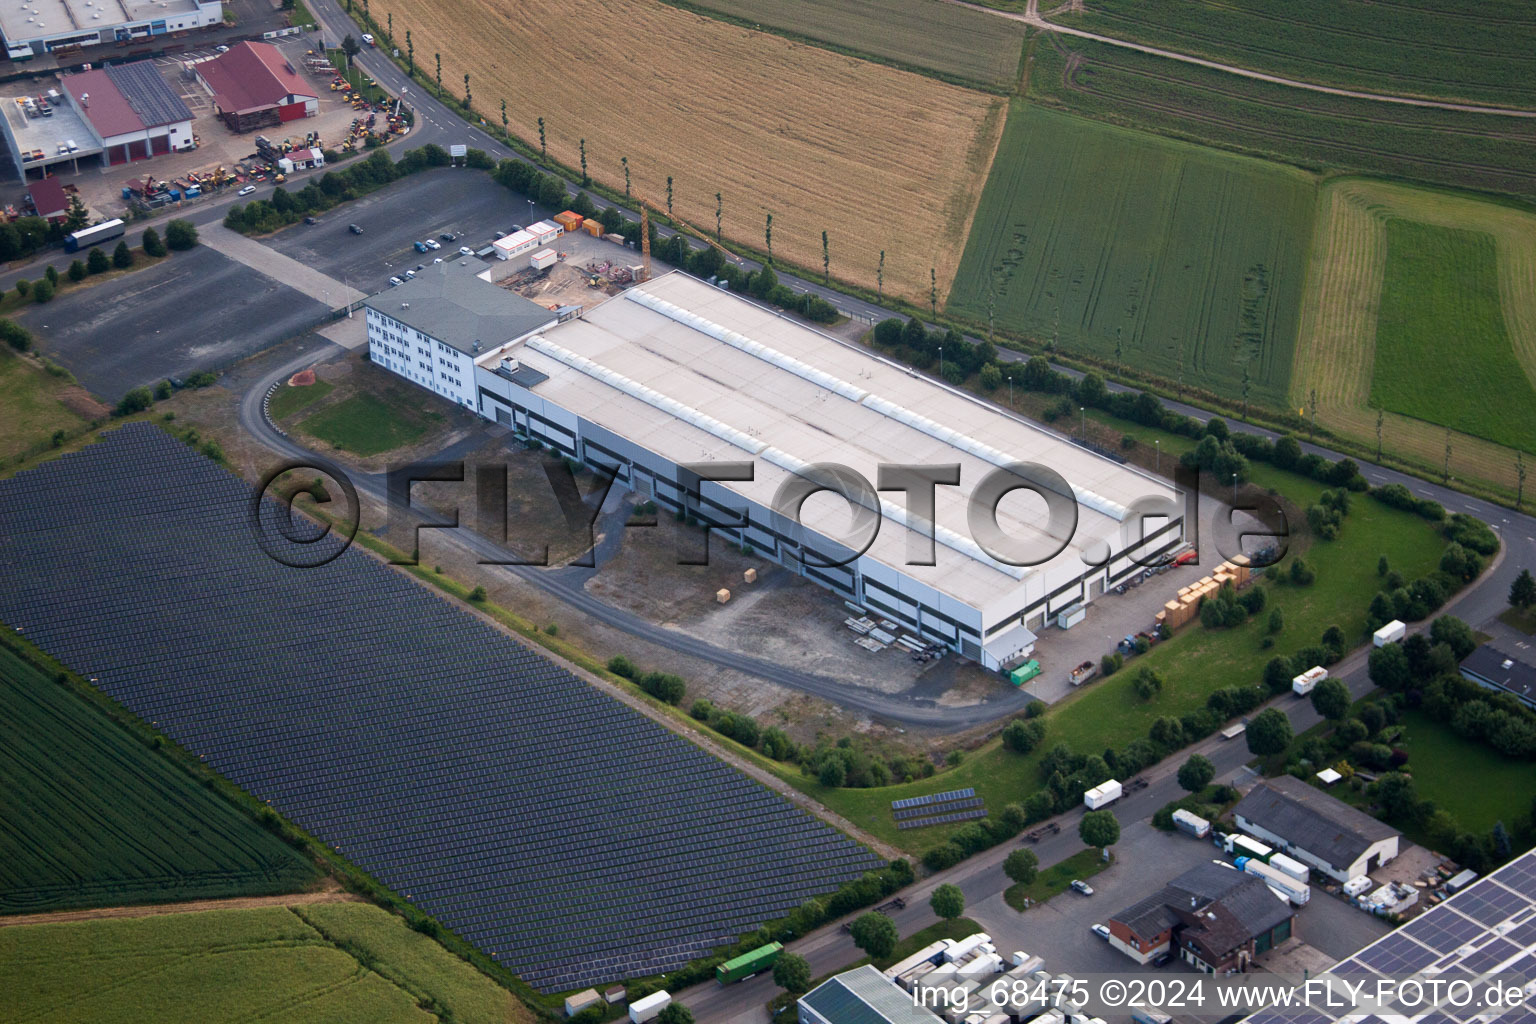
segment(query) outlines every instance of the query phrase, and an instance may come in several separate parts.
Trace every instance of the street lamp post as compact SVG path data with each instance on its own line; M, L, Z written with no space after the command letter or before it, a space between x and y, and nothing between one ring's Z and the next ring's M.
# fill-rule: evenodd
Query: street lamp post
M1154 439L1156 458L1156 470L1160 475L1160 439Z
M941 344L938 348L938 352L941 378L943 377L943 348Z
M1080 407L1081 420L1080 433L1083 440L1086 440L1086 409L1085 405Z
M531 199L527 201L530 210L529 217L530 226L533 222L534 218L534 201Z
M1011 373L1007 378L1009 386L1009 403L1011 410L1014 406L1013 391L1013 383Z
M1234 471L1232 475L1233 497L1233 506L1235 507L1237 499L1237 475Z

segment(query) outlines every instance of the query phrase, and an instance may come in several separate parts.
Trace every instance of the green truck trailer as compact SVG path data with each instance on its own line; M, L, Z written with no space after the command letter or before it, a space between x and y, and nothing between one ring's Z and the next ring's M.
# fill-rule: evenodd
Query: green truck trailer
M778 958L783 948L779 942L773 942L718 965L716 970L717 982L722 985L730 984L772 967Z

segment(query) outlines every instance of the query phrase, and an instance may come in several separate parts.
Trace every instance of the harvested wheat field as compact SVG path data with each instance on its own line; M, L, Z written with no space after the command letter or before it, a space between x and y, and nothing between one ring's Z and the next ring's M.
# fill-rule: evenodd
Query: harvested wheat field
M724 235L762 250L766 215L772 213L773 255L820 270L823 230L828 232L833 276L874 288L880 250L886 250L884 288L927 304L931 269L936 269L942 302L955 268L1004 122L1003 99L726 24L648 0L528 0L515 4L482 0L384 0L371 13L380 24L392 13L397 40L411 30L417 65L434 72L434 53L441 52L443 88L462 97L464 74L469 73L474 106L490 121L499 121L503 99L511 131L538 146L537 118L544 117L549 154L569 166L580 167L579 140L584 138L591 177L617 189L625 187L621 157L628 157L633 189L664 208L667 176L673 175L675 212L701 230L714 231L717 192L723 193Z
M1293 407L1303 408L1316 391L1318 422L1374 447L1378 413L1371 405L1382 294L1388 263L1388 221L1489 235L1496 251L1497 301L1507 331L1505 356L1524 373L1523 387L1536 387L1536 217L1501 205L1386 182L1346 179L1324 187L1302 322L1293 367L1291 396ZM1445 459L1446 428L1435 423L1434 395L1420 417L1383 412L1382 433L1384 452L1439 470ZM1508 446L1460 432L1451 433L1451 475L1511 491L1515 490L1514 452ZM1440 377L1440 387L1452 389L1460 382L1454 357L1477 358L1478 340L1463 336L1463 324L1445 323L1443 329L1444 359L1424 360L1426 373L1451 373L1455 378Z

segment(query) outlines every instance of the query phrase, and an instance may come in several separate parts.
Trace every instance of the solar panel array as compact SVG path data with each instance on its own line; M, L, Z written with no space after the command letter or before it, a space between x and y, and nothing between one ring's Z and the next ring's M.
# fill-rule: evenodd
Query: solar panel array
M293 570L264 554L251 529L252 488L151 425L135 424L114 431L97 444L0 482L0 617L253 794L262 798L546 992L668 970L880 864L870 852L735 770L407 578L353 549L319 568ZM260 516L272 536L287 510L266 502Z
M945 803L941 808L936 808L932 806L909 808L892 812L893 819L899 821L932 815L939 809L947 811L979 807L984 807L984 798L974 797L973 798L956 800Z
M952 813L937 814L899 822L897 824L898 829L919 828L983 818L987 816L986 810L982 808Z
M1532 850L1334 966L1327 974L1366 978L1427 973L1439 978L1472 980L1477 975L1496 973L1536 979L1536 850ZM1512 1024L1530 1024L1532 1013L1528 1006L1514 1007L1502 1016L1474 1003L1463 1006L1443 1006L1420 1019L1422 1024ZM1246 1018L1244 1024L1336 1024L1345 1014L1321 1012L1311 1007L1264 1010ZM1360 1024L1379 1019L1363 1017Z
M892 816L900 830L919 828L983 818L987 816L983 798L976 797L974 787L897 800L892 802Z
M944 792L896 800L891 805L893 811L900 811L911 808L924 807L928 805L944 803L975 797L974 788L966 788L960 790Z

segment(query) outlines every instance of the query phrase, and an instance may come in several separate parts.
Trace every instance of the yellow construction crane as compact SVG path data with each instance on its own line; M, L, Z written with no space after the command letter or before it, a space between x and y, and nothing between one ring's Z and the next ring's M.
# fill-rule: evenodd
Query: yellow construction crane
M649 230L650 225L649 214L654 205L648 198L642 195L635 196L641 206L641 229L642 271L637 283L651 279L651 250ZM705 234L674 215L670 218L680 227L717 250L726 258L739 264L743 263L742 259Z

